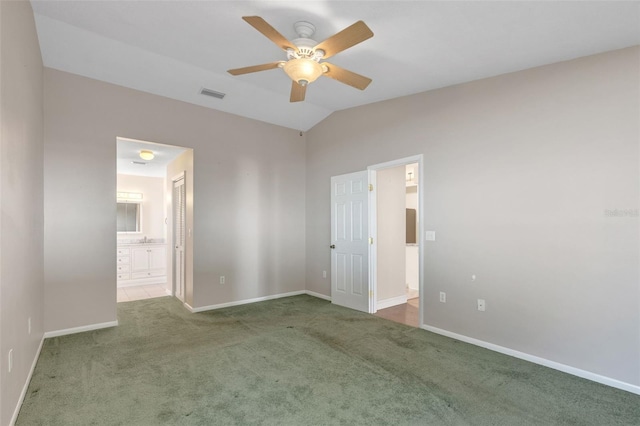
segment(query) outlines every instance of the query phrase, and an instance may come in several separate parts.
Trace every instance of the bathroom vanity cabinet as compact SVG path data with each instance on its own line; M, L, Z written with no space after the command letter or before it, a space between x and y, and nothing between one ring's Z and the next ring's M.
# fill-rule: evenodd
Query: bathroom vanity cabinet
M117 245L117 283L119 287L130 286L151 283L166 283L166 244L150 243L152 244L139 244Z

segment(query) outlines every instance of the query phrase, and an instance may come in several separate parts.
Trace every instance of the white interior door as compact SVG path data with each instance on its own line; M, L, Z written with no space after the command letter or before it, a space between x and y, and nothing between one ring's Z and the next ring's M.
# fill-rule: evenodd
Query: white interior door
M185 184L184 175L173 181L173 208L174 212L173 217L174 261L173 269L174 273L174 293L177 298L184 302L185 276L185 250L186 211L185 190Z
M368 211L368 175L366 171L331 177L331 295L333 303L350 308L369 313L369 264Z

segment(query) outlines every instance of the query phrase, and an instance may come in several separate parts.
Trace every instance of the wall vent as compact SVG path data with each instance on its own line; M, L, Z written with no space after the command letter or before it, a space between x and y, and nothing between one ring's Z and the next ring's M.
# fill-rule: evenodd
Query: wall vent
M202 88L200 93L203 95L210 96L218 99L222 99L224 98L226 94L209 89L205 88Z

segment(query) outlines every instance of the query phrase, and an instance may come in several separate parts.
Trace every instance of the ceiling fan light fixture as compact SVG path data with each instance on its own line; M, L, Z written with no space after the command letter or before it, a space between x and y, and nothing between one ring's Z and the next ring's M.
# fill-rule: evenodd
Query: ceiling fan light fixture
M140 158L141 158L148 161L153 159L155 156L153 152L148 150L141 150L139 154Z
M301 85L304 86L314 81L323 74L323 67L316 60L305 58L300 58L298 59L291 59L285 63L282 67L286 73L292 80Z

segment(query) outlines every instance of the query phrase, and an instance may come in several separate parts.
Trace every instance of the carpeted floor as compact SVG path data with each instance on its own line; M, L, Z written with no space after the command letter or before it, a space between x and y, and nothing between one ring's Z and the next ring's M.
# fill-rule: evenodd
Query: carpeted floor
M118 304L118 327L46 340L16 425L20 425L312 425L640 425L640 396L621 391L421 330L337 306L311 296L299 296L195 314L189 313L177 300L167 297Z

